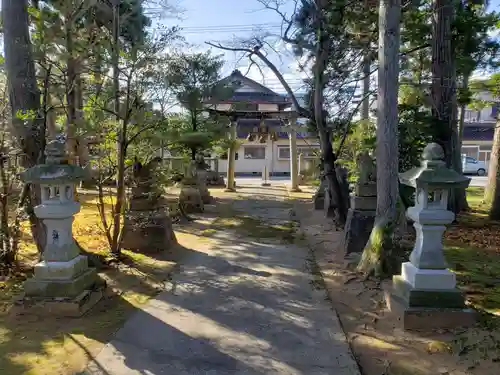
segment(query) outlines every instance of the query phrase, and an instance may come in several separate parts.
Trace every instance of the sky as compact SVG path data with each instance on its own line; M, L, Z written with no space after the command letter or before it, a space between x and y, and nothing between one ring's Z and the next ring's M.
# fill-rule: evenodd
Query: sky
M176 24L183 29L181 33L190 44L198 45L194 48L205 50L211 48L204 43L208 41L229 45L236 38L244 38L263 31L279 35L281 31L281 17L273 11L265 9L263 5L256 0L179 0L179 6L184 10L181 14L179 20L163 20L162 23L171 24ZM283 73L285 77L294 90L299 91L303 84L297 68L297 62L291 53L281 48L282 55L280 60L274 52L270 55L272 60ZM243 53L226 52L212 48L214 54L223 54L226 62L223 74L227 75L237 68L245 75L250 64L248 58L241 59ZM283 88L273 73L261 65L263 69L263 75L255 66L250 70L247 76L261 83L274 90L283 92ZM293 5L283 6L284 10L291 14L293 10Z
M250 36L256 32L263 31L279 34L281 30L281 17L275 11L266 9L258 0L177 0L179 5L183 10L178 20L163 20L162 23L175 24L183 29L181 33L189 43L197 45L196 49L205 50L211 48L204 43L208 41L230 44L237 37L242 38ZM301 79L304 74L298 72L298 64L293 54L282 45L280 51L282 55L279 59L273 51L270 55L271 59L284 74L286 80L295 91L300 91L303 86ZM261 65L263 69L263 73L253 66L247 76L278 92L284 92L283 88L273 73ZM245 58L241 59L242 53L225 52L213 49L214 53L223 53L226 61L224 75L228 74L237 67L245 74L249 65L249 60ZM500 0L490 0L490 10L500 11ZM287 14L291 14L293 10L293 2L289 2L281 8Z

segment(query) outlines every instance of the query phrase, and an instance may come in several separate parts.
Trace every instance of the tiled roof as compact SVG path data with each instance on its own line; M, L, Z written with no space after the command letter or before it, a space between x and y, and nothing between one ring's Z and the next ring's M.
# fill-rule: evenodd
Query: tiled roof
M256 119L238 119L237 133L237 137L241 139L245 139L254 127L260 127L260 120ZM276 131L276 128L283 126L283 122L278 119L267 119L263 121L265 125L270 127L272 131ZM307 132L303 132L297 131L297 138L306 138L313 137L315 136ZM278 131L277 134L278 138L283 139L288 139L288 132L284 131Z
M281 95L262 92L234 92L231 98L224 101L234 101L257 102L280 103L290 103L290 100L285 96Z
M209 98L205 101L208 103L228 103L235 102L258 103L263 104L267 103L272 104L281 104L291 106L292 104L290 99L285 95L278 94L261 84L245 76L239 71L235 70L229 76L222 79L218 84L231 87L235 90L245 85L250 86L254 91L234 91L230 98L221 99L219 98Z
M463 140L472 141L493 141L494 128L494 124L490 125L471 125L465 124L463 134Z

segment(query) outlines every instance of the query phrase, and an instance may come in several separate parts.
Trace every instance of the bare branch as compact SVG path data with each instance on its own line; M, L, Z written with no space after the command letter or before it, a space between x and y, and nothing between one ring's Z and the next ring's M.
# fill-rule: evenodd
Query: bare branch
M248 57L251 62L245 75L246 76L249 72L252 66L255 65L260 72L260 73L264 80L265 76L261 68L256 62L253 58L252 55L249 55Z

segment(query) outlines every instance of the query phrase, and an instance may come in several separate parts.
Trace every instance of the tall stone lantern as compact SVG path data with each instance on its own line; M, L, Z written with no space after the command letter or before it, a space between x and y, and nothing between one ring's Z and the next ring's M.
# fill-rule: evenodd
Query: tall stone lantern
M54 140L48 143L46 147L46 164L37 165L21 173L21 178L24 182L40 186L41 192L41 203L34 208L35 215L42 220L46 230L46 242L42 261L35 265L33 277L27 280L24 285L25 296L38 300L65 302L73 303L76 308L76 313L81 312L84 305L88 305L92 291L99 282L95 268L89 268L87 257L81 254L72 234L72 226L74 215L80 211L80 204L74 200L74 186L85 177L85 171L79 166L67 164L64 141Z
M401 275L394 276L392 292L387 295L389 308L402 313L404 327L410 329L449 328L459 326L467 326L474 323L474 311L465 307L464 296L456 287L456 278L454 273L448 270L443 251L442 238L447 225L454 221L454 213L447 209L450 190L456 188L464 188L469 185L470 179L447 167L444 161L444 152L440 144L432 143L426 146L423 152L421 165L399 175L401 183L415 188L415 205L407 209L407 217L414 221L416 240L409 261L402 264Z

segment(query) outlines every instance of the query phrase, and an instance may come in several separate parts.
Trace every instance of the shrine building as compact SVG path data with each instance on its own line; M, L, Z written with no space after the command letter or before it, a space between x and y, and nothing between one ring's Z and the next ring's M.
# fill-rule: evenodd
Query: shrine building
M292 125L296 134L297 154L302 154L303 166L310 160L319 158L319 141L317 136L307 131L305 119L297 118L292 102L288 96L277 93L257 82L246 77L239 71L235 70L227 77L221 80L220 84L233 87L229 98L211 98L205 102L205 106L218 112L233 116L236 122L236 135L240 145L236 150L234 171L236 176L260 176L266 166L270 176L285 176L290 175L291 168L290 155L290 130ZM212 156L219 159L219 169L222 173L227 170L227 154Z

